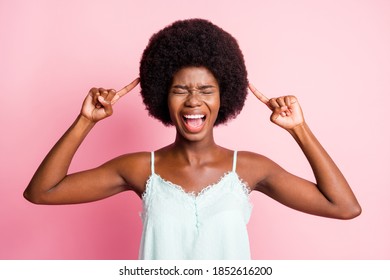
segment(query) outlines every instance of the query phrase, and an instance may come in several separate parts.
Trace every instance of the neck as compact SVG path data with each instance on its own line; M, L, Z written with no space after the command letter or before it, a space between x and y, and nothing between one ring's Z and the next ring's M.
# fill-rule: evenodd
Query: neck
M177 156L182 157L187 163L192 164L201 163L208 160L209 156L213 157L213 154L220 148L215 142L213 137L209 137L208 139L204 139L199 141L191 141L182 137L177 133L175 141L171 146L176 152Z

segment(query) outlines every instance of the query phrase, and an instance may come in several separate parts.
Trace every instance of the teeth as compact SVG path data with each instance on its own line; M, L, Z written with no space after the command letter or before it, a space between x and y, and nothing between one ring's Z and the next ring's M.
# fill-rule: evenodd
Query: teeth
M184 115L185 118L192 119L197 119L202 118L206 115Z

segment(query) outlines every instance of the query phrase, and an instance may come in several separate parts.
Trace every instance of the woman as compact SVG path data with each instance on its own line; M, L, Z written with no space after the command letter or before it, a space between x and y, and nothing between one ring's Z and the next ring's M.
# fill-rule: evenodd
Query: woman
M236 41L231 35L206 20L194 19L176 22L153 35L141 58L140 77L119 91L101 88L92 88L84 101L81 112L74 123L47 155L33 177L24 194L25 198L34 203L45 204L66 204L96 201L127 190L135 191L143 201L143 230L140 251L140 259L250 259L250 253L246 227L251 211L248 195L253 190L261 192L294 209L316 215L341 219L350 219L360 215L361 208L343 175L312 133L305 121L297 97L287 96L268 99L248 83L244 59ZM143 152L123 155L91 170L68 174L69 166L79 146L97 122L113 114L113 104L138 85L140 80L143 100L150 114L166 125L175 125L177 137L173 143L154 152ZM214 126L225 123L239 114L245 102L248 87L253 94L272 111L271 121L288 131L297 142L310 163L316 179L314 183L290 174L268 158L255 153L231 151L216 144L213 135Z

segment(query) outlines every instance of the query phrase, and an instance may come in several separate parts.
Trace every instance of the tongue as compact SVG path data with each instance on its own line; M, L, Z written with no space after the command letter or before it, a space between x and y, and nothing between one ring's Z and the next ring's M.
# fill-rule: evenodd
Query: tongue
M191 127L196 128L202 125L202 120L201 118L198 118L194 119L187 119L187 124Z

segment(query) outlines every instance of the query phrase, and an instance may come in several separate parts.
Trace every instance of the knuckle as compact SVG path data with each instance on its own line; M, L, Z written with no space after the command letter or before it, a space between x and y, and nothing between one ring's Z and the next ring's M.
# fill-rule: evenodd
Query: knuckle
M104 88L100 88L98 89L101 94L107 93L107 90Z
M290 103L296 103L298 99L297 98L296 96L292 95L289 96Z
M116 92L114 89L109 89L108 91L108 95L112 97L115 96Z

